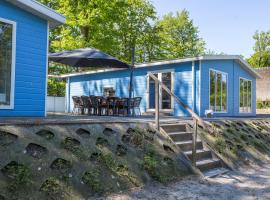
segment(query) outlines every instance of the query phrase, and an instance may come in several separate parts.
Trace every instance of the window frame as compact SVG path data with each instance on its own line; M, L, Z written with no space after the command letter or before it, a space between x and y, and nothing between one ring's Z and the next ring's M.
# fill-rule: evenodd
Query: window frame
M228 85L229 81L229 76L227 72L223 72L223 71L212 68L209 68L209 94L208 96L209 100L208 104L209 102L209 110L211 110L211 97L210 99L211 93L211 71L214 71L216 73L220 73L222 78L223 73L225 76L226 74L226 100L227 102L226 107L226 111L214 111L213 109L213 113L227 114L229 112L228 109L228 103L229 89Z
M104 97L105 95L104 96L105 91L103 90L109 89L113 89L114 91L115 96L116 94L116 88L113 84L113 86L105 85L104 87L103 85L102 93ZM108 95L108 97L109 97L109 96Z
M253 81L251 79L245 78L240 76L239 79L239 83L238 81L239 87L239 99L238 110L240 114L251 114L252 112L253 105L252 98L252 93ZM251 90L250 101L250 112L243 111L243 109L241 112L240 106L241 92L240 93L241 89L241 85L240 83L241 79L248 82L249 80L251 84L250 92Z
M6 19L0 17L0 22L6 23L12 25L12 50L11 67L11 80L10 97L10 105L0 105L0 109L4 110L13 109L14 109L14 105L15 89L15 74L16 56L16 50L17 44L16 46L17 27L17 23L14 21L13 21Z

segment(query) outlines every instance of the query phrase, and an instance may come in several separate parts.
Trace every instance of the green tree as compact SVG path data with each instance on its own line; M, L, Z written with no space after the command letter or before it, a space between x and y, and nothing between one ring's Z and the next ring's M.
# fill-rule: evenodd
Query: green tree
M263 67L270 66L270 31L266 32L262 31L261 32L257 31L256 32L253 37L254 41L255 39L255 44L253 48L254 49L254 53L248 60L249 64L255 68L259 68Z
M198 28L194 26L193 21L189 18L189 14L185 9L181 12L177 12L175 16L171 13L166 15L160 20L158 21L157 25L159 29L159 36L161 39L161 44L160 48L161 54L159 57L162 59L166 59L181 58L191 56L196 56L203 53L205 49L205 42L199 37L199 33Z
M93 1L85 0L39 0L45 4L51 6L58 11L66 16L67 20L65 25L55 30L51 34L51 51L57 51L88 47L94 47L127 62L131 62L131 56L132 48L136 45L137 41L141 41L147 32L146 29L149 28L151 20L155 19L156 14L153 5L147 0L97 0Z
M193 21L190 19L187 11L178 12L175 16L172 14L165 15L162 19L157 19L154 7L149 0L97 0L93 1L87 0L39 0L39 1L63 14L67 20L65 24L55 29L50 32L50 51L53 52L78 48L93 47L99 49L124 61L131 63L132 57L132 51L135 47L136 62L149 62L154 60L180 58L187 56L194 56L203 53L205 43L198 35L198 28L193 25ZM54 66L50 65L49 70L50 74L61 74L67 72L65 66ZM48 83L53 85L47 87L54 92L49 92L49 94L58 94L55 84L57 84L57 80L53 80Z

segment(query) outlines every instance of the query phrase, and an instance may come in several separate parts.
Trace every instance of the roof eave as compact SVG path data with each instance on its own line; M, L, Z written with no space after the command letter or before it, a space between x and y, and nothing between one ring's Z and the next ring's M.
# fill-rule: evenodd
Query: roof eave
M238 55L206 55L204 56L199 56L191 58L177 59L173 60L161 61L149 63L146 63L138 64L134 67L138 68L149 67L164 65L176 64L186 62L200 61L207 60L235 60L239 61L242 66L244 66L245 70L246 70L252 75L258 79L259 79L263 78L240 56ZM116 71L115 69L112 69L108 70L103 70L93 71L86 73L80 73L68 74L57 76L59 78L67 78L76 76L80 76L86 74L90 74L106 72Z
M49 22L49 26L50 28L54 28L65 23L66 20L64 16L58 13L52 9L34 0L6 0L9 2L19 7L20 8L25 10L39 17L48 21Z

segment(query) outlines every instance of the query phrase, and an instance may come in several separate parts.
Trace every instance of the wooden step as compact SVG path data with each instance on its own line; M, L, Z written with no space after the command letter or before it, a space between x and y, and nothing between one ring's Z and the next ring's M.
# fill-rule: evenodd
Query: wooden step
M196 163L196 167L202 171L203 172L208 171L215 168L219 168L222 167L221 163L222 162L218 159L212 158L214 159L209 159L198 161Z
M192 140L187 141L175 142L176 146L177 144L178 146L181 150L185 152L186 151L192 151L193 147L193 145ZM201 141L197 141L196 146L197 150L203 149L203 145Z
M192 140L192 132L173 132L168 134L174 142L178 142L183 141Z
M196 151L196 160L198 161L207 159L211 159L212 158L212 154L211 151L202 149L200 149ZM191 161L192 159L192 151L188 151L184 152L188 157Z
M162 124L161 127L165 132L169 134L169 133L178 132L186 132L186 124Z
M225 168L221 167L222 168L215 168L211 170L206 171L203 173L206 178L212 178L216 177L220 175L227 174L225 173L229 172L229 170Z

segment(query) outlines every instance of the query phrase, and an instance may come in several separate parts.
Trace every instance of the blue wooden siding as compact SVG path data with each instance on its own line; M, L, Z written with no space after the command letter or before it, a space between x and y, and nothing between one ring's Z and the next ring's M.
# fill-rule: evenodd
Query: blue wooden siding
M16 45L17 44L16 50L15 79L14 109L10 110L0 110L0 116L45 116L45 98L46 93L45 89L46 79L47 47L47 21L41 19L9 3L4 0L0 0L0 18L8 19L17 23Z
M200 106L201 108L199 114L204 117L205 111L209 109L209 77L210 69L218 70L224 72L228 74L228 79L227 86L228 90L227 103L227 113L215 113L215 116L256 116L256 79L240 66L236 61L232 60L212 60L210 61L201 61L201 97ZM243 114L239 113L239 78L241 77L252 80L252 113L247 113Z
M119 70L121 71L107 72L78 76L70 77L70 89L67 83L67 92L70 92L70 95L67 95L67 100L68 104L67 108L68 112L73 110L72 96L91 95L103 95L103 86L113 86L116 91L116 96L124 97L128 97L129 79L129 70ZM143 97L141 104L141 111L146 113L147 109L147 99L148 95L147 84L147 73L150 72L169 71L173 71L174 77L174 93L182 99L186 103L190 106L192 106L192 74L191 67L192 65L190 61L189 63L186 63L174 65L166 65L154 67L141 68L137 68L134 73L134 96L139 96ZM183 115L187 115L186 111L175 102L174 103L174 115L180 116Z
M194 64L194 71L192 71L192 62L170 65L164 65L156 67L138 68L135 70L134 77L134 95L143 97L141 108L142 112L147 111L148 92L147 87L147 72L174 71L174 88L173 92L182 99L182 101L190 107L194 107L195 112L204 117L205 110L209 110L209 75L210 69L218 70L228 74L228 90L227 103L228 107L226 113L215 113L215 116L252 116L256 115L256 79L244 69L234 60L212 60L208 61L196 61ZM67 95L68 101L68 110L71 111L73 109L72 96L91 95L103 95L103 86L113 86L116 90L116 96L128 97L129 77L129 72L126 70L119 70L121 71L106 72L95 74L85 75L70 77L70 88L66 91L70 91L70 95ZM252 80L252 113L243 114L239 113L239 78L241 77ZM173 110L173 116L188 116L188 113L178 104L174 101ZM194 87L194 101L193 103L192 95L193 85ZM194 80L192 77L192 73L194 73Z

